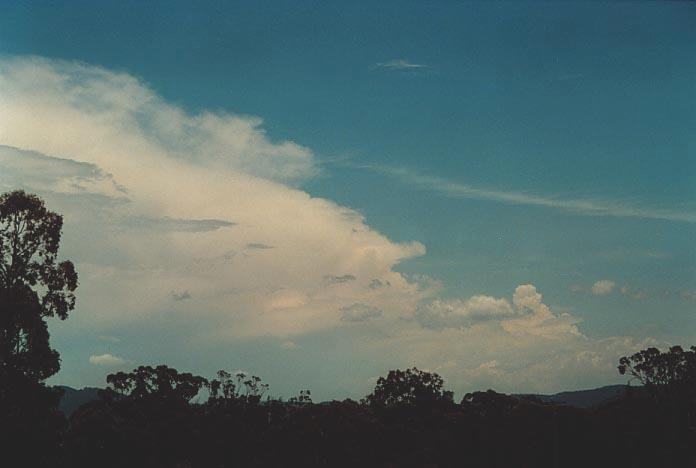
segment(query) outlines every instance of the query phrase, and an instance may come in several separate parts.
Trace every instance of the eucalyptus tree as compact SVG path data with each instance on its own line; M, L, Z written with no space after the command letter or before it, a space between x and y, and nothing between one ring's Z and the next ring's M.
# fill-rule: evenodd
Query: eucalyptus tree
M14 191L0 195L0 378L23 377L31 381L40 382L55 374L60 368L59 353L50 347L48 330L46 319L54 316L64 320L75 307L75 291L79 282L73 262L57 260L63 221L62 216L47 209L39 197L20 191Z

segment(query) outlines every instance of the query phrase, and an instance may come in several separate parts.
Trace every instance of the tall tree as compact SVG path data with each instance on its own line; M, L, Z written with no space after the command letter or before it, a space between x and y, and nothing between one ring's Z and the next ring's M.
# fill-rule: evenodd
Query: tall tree
M59 262L57 258L63 217L46 209L43 200L20 190L0 195L0 454L0 466L19 462L21 466L52 466L60 449L60 438L65 418L56 410L61 392L45 385L43 381L57 372L60 366L59 354L50 345L46 318L56 316L64 320L75 305L74 292L77 286L77 276L73 264L68 261Z
M46 319L55 316L65 320L75 305L74 293L78 283L77 273L71 261L58 262L57 255L61 237L62 217L46 209L43 201L35 195L27 194L23 191L13 191L0 196L0 374L3 378L22 377L35 382L43 381L58 371L60 366L59 354L50 347Z

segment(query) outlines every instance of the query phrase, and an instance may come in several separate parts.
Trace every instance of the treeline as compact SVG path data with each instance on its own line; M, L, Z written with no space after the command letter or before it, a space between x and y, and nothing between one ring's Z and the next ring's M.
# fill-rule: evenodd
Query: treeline
M376 467L581 467L596 466L629 467L696 466L693 381L688 389L678 372L682 365L694 366L694 350L672 349L654 356L672 359L677 366L671 369L653 369L655 374L678 376L663 385L648 379L644 388L627 387L625 395L595 408L583 409L544 403L532 397L514 397L490 391L470 393L456 403L438 375L414 369L392 371L379 380L373 392L360 401L345 400L314 404L308 391L287 401L262 396L266 388L258 378L221 372L209 380L164 366L141 366L131 372L109 375L109 387L101 392L99 400L84 404L67 419L52 406L45 406L43 416L31 418L2 435L3 441L12 440L12 450L24 463L12 466L101 467L273 467L277 466ZM30 398L20 398L21 405L31 404ZM14 406L21 413L32 408Z
M394 370L378 380L374 391L363 399L313 404L309 390L287 401L266 397L268 387L257 377L220 371L213 379L181 372L163 365L110 374L98 400L83 405L66 418L58 409L60 390L45 386L46 379L60 370L59 353L50 347L47 317L66 319L74 307L78 277L72 262L57 260L63 218L47 210L40 198L18 191L0 195L0 467L117 468L189 468L318 466L335 467L579 467L596 466L629 467L695 466L696 348L685 350L677 346L663 352L653 347L619 360L618 371L639 381L642 387L596 408L581 409L544 403L536 399L511 397L491 391L470 393L457 403L439 375L415 369Z

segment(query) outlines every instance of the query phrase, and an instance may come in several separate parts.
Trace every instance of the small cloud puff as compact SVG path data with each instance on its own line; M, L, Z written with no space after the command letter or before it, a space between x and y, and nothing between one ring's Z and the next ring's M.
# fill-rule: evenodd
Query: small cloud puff
M363 322L382 316L383 312L379 309L362 303L355 303L351 305L341 308L341 320L349 322Z
M591 291L593 295L607 295L614 291L616 285L614 281L608 280L599 280L592 285Z
M94 355L90 356L89 361L91 364L99 366L109 366L107 367L123 365L126 361L122 358L107 353L100 355Z

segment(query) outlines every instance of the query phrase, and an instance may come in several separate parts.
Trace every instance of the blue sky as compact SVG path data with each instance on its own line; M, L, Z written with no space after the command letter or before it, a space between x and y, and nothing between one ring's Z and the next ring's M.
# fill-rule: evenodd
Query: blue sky
M223 365L248 368L266 378L279 393L289 395L305 385L323 397L360 396L373 378L391 367L414 364L440 371L458 392L486 385L509 391L548 391L615 382L615 357L646 344L693 344L696 331L696 156L696 29L696 7L688 2L379 2L197 2L70 2L4 2L0 25L5 97L13 104L5 124L41 109L75 120L73 137L80 138L81 112L100 102L99 120L117 141L153 134L146 147L133 143L132 148L182 154L195 166L211 154L233 163L224 169L281 184L269 188L254 179L252 194L265 199L254 213L212 211L204 216L138 195L113 146L96 155L51 136L51 121L0 131L7 170L2 189L17 185L36 190L66 212L65 254L84 264L80 294L84 304L67 323L54 325L54 339L65 363L58 380L75 386L99 384L112 367L89 364L89 356L111 355L112 366L137 364L156 359L208 373ZM239 286L232 272L227 286L210 289L196 277L176 279L169 302L139 306L137 299L91 319L89 308L112 299L86 276L115 268L128 252L138 258L139 237L161 225L142 219L218 219L236 223L229 235L239 226L262 226L255 236L305 246L301 233L326 223L341 232L344 227L301 215L305 195L333 203L319 211L349 209L365 218L349 229L379 233L383 238L369 267L346 255L364 245L316 249L337 262L317 277L326 279L321 287L293 284L292 271L305 265L277 246L255 238L220 255L276 255L269 264L255 264L260 282ZM115 248L105 235L98 243L78 215L85 207L62 199L56 186L41 186L24 151L93 164L130 190L129 218ZM288 274L262 286L289 313L303 316L292 327L257 318L252 305L246 305L242 327L225 288L244 290L242 303L260 288L265 276ZM82 87L131 93L116 103L83 91L57 109L58 92L37 103L17 77L24 73L41 86L47 70L66 79L63 95ZM203 136L188 142L189 132L154 134L147 120L168 113L186 115ZM367 284L377 278L408 301L337 289L363 281ZM141 274L154 279L183 267L161 261L143 262ZM229 121L200 124L200 114L263 119L241 130ZM562 338L529 325L543 323L544 306L565 326ZM143 94L157 96L158 108L136 109L127 121L119 120ZM299 205L281 212L269 193L282 189ZM227 136L239 130L251 143L226 155ZM223 339L211 335L202 322L218 329L246 329ZM520 299L529 292L527 284L544 296L531 305ZM214 132L219 145L195 146ZM297 233L278 237L295 220ZM165 184L167 170L151 175ZM239 192L224 192L232 206ZM356 310L365 323L347 320ZM334 324L321 313L340 316ZM532 364L550 362L543 372ZM189 335L200 330L195 346ZM542 383L537 375L554 374Z

